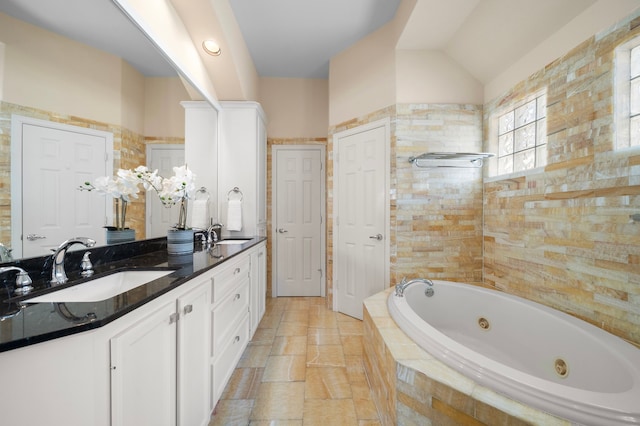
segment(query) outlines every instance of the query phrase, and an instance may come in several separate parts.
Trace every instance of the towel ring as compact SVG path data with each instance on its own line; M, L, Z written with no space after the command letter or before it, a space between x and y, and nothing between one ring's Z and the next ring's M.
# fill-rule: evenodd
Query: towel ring
M207 201L210 199L210 195L207 189L203 186L196 191L195 196L194 198L197 200L199 199L203 199Z
M230 190L227 194L227 200L230 200L232 194L235 194L240 196L239 201L242 201L243 197L243 193L242 192L238 187L234 187L234 188Z

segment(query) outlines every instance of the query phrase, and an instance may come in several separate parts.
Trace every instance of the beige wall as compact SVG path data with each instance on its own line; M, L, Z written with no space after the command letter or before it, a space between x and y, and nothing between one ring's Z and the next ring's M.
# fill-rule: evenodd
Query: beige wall
M322 137L326 138L328 130L328 114L329 110L328 99L328 80L324 79L260 78L260 86L259 99L268 119L267 135L271 138L313 138Z
M329 125L333 126L352 119L356 117L360 117L395 103L396 94L395 83L395 59L396 29L392 22L366 37L331 59L329 77Z
M446 55L440 51L414 50L396 50L396 103L442 103L465 104L483 104L483 85L465 70Z
M190 98L179 78L146 78L125 61L120 58L83 44L79 43L0 13L0 44L4 44L4 68L0 67L0 101L59 114L80 117L85 120L93 120L123 127L137 133L151 136L184 137L184 112L179 103Z
M148 137L153 136L176 137L183 138L185 133L185 113L184 109L180 104L181 101L190 100L190 96L179 78L173 77L148 77L144 79L145 88L144 117L144 135Z
M144 131L145 107L145 77L125 61L121 61L122 76L121 81L121 91L120 95L121 101L121 118L119 122L123 127L142 134Z
M119 124L122 118L121 92L123 73L122 59L89 47L0 13L0 42L5 43L5 59L3 79L3 101L20 105Z

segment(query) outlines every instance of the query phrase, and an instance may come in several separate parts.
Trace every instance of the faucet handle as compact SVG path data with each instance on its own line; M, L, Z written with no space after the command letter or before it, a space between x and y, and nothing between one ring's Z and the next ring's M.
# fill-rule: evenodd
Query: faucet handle
M90 253L92 252L89 251L85 252L81 261L81 270L82 268L81 276L84 277L88 277L92 276L94 272L92 263L89 257Z
M32 282L30 277L26 271L20 271L16 276L16 288L13 292L17 295L22 295L27 294L34 288L31 286Z
M23 269L19 267L15 266L10 266L6 267L0 267L0 274L10 271L14 271L14 270L18 272L15 281L16 287L13 294L20 295L28 294L34 288L31 286L32 282L30 277L27 272Z

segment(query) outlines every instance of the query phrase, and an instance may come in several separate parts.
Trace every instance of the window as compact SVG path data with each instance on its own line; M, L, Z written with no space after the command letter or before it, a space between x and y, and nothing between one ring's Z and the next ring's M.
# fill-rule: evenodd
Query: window
M615 127L616 131L615 144L615 149L622 149L636 146L640 146L640 37L620 46L616 49L615 66Z
M526 170L545 165L547 156L546 133L546 95L541 95L498 117L498 132L497 175L501 175Z

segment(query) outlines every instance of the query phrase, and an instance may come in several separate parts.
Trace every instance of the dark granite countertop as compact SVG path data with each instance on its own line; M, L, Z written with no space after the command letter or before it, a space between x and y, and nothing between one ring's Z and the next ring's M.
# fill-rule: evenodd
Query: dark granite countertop
M87 279L80 276L80 259L85 250L69 252L65 264L69 282L61 286L51 287L49 283L51 265L47 263L49 257L28 259L4 264L0 266L18 266L26 270L32 278L34 289L29 295L17 297L12 296L14 275L7 273L2 278L0 290L0 352L30 345L100 327L111 322L177 287L263 241L265 237L256 237L239 244L218 245L208 249L196 242L194 254L180 255L168 255L166 248L166 239L162 238L90 249L95 275ZM114 297L95 302L71 303L44 303L24 304L24 300L81 283L125 269L170 269L174 272Z

